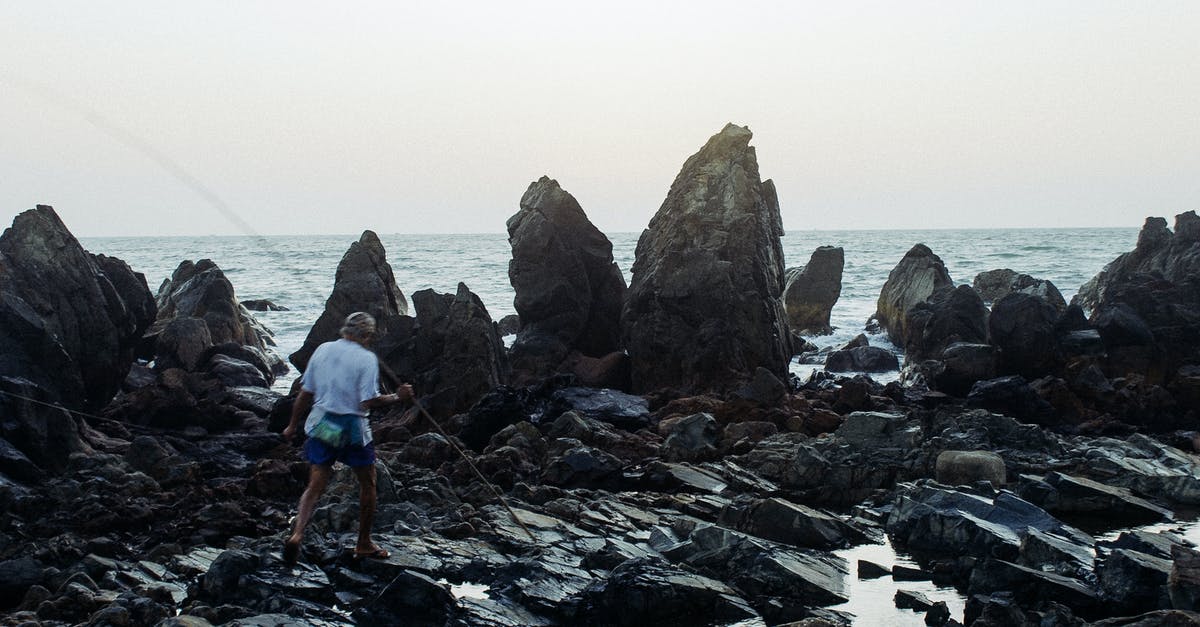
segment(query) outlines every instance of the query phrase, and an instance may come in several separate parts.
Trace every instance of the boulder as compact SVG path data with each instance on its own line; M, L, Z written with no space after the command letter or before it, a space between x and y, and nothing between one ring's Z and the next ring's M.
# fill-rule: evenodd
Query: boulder
M881 347L867 346L860 346L846 350L833 351L826 359L824 369L830 372L887 372L899 369L899 361L895 354Z
M953 287L953 282L941 259L923 244L916 244L890 273L877 301L877 310L873 317L895 345L906 346L909 338L907 316L911 308L927 299L938 289Z
M831 334L830 314L840 295L842 275L844 266L844 252L841 247L821 246L814 251L807 265L788 269L785 275L785 285L783 299L789 326L792 332L804 334Z
M753 499L734 503L722 510L718 523L754 536L797 547L829 550L846 546L851 539L860 539L861 535L835 516L779 498Z
M718 452L716 447L718 430L716 421L711 414L699 413L686 417L671 419L666 431L662 451L662 458L667 461L702 461L717 458ZM664 422L659 429L668 424Z
M238 302L232 285L220 268L211 260L203 259L197 262L184 261L176 268L171 278L163 283L157 296L158 316L148 335L163 339L157 344L167 350L166 361L157 367L160 372L173 367L186 367L196 348L207 343L211 345L229 343L246 346L258 352L268 367L264 375L268 385L273 382L275 375L286 373L288 368L270 347L274 345L273 333L256 320L250 312ZM208 336L193 321L175 325L168 338L161 338L178 318L203 320ZM205 365L201 362L191 367Z
M464 283L459 283L456 294L444 294L428 289L415 292L411 297L417 317L397 316L392 319L388 335L377 343L375 349L388 367L389 376L394 374L400 381L411 382L422 397L427 410L436 417L445 417L466 411L492 389L508 380L508 364L501 335L482 302Z
M639 240L630 285L622 313L622 333L631 363L633 389L636 393L671 387L689 393L733 390L762 366L784 380L792 350L781 296L783 289L782 223L773 183L760 181L755 151L749 144L752 134L748 129L729 124L684 164L662 205Z
M733 623L758 616L736 590L723 583L698 574L690 573L659 559L633 559L617 567L603 580L584 590L582 607L577 619L586 624L608 625L685 624L710 622Z
M987 304L991 304L1012 293L1022 293L1042 299L1054 307L1057 312L1063 312L1067 306L1066 300L1050 280L1039 279L1008 269L999 269L984 272L977 275L973 282L973 287Z
M41 205L18 215L0 237L0 376L19 377L46 390L54 401L65 403L68 407L94 409L103 406L117 393L134 360L134 353L144 330L153 322L154 305L144 278L118 259L88 254L50 207Z
M1083 286L1071 301L1094 313L1111 298L1108 292L1126 281L1135 274L1157 274L1167 281L1174 282L1200 275L1200 241L1194 234L1200 226L1200 220L1195 211L1189 211L1176 216L1175 233L1168 229L1166 219L1159 217L1148 217L1139 235L1134 250L1119 256Z
M1173 561L1168 580L1168 590L1172 607L1181 610L1195 611L1200 608L1200 553L1194 549L1183 545L1173 545L1169 557Z
M968 405L973 408L980 408L1007 415L1022 421L1046 425L1054 420L1055 414L1053 407L1039 396L1024 378L1018 375L1014 375L976 382L967 397Z
M1044 299L1024 293L1010 293L993 304L988 323L990 342L1000 350L1000 374L1018 374L1030 380L1055 372L1063 363L1057 340L1056 326L1059 316L1058 311Z
M52 405L56 400L47 391L25 379L0 375L0 437L17 450L6 455L9 461L4 465L14 472L14 478L37 481L42 478L40 473L28 468L23 459L32 462L40 470L55 474L66 471L71 453L86 453L92 450L82 436L83 426L69 411Z
M155 351L155 366L160 372L172 368L180 368L189 372L197 370L202 364L201 359L214 344L207 325L202 318L179 316L166 323L158 334Z
M998 454L988 451L966 451L946 450L937 455L935 468L937 482L949 485L971 485L981 481L987 481L997 488L1007 484L1004 460Z
M1170 593L1168 587L1172 561L1125 549L1114 549L1107 556L1097 560L1096 571L1097 584L1105 599L1116 606L1118 611L1131 612L1171 608Z
M382 339L392 330L393 320L408 313L408 303L397 285L382 244L374 232L366 229L357 242L352 243L337 266L332 293L326 301L324 310L309 332L302 347L287 358L298 370L303 371L313 352L322 343L338 339L345 317L357 311L367 312L375 318L377 325L377 337Z
M940 357L942 366L929 381L934 389L958 397L966 396L976 382L996 378L999 359L996 348L988 344L970 343L952 343L944 349Z
M1040 479L1027 477L1018 494L1054 514L1080 514L1103 515L1108 521L1146 522L1171 521L1174 515L1168 510L1135 496L1126 488L1108 486L1088 478L1071 476L1058 472L1053 472Z
M979 295L969 286L962 285L952 289L938 289L924 301L915 304L908 309L905 322L906 336L905 351L906 363L915 363L940 356L945 349L954 343L986 343L988 339L988 311Z
M516 384L553 374L565 352L578 351L586 356L597 357L620 350L620 317L626 286L622 273L613 260L611 242L589 220L577 201L553 180L544 176L529 186L520 202L520 210L506 222L513 257L509 265L509 278L515 292L514 304L521 326L510 352ZM549 343L550 351L543 349Z
M273 311L289 311L289 308L278 305L271 301L266 299L251 299L241 301L242 306L251 311L258 311L262 312Z

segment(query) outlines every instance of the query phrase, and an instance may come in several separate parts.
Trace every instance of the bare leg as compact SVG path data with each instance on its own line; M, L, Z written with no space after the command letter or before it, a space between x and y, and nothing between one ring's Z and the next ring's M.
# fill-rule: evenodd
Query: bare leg
M287 543L298 545L302 541L305 529L311 518L317 502L324 491L332 475L332 466L326 465L318 465L312 464L310 468L310 476L309 483L299 502L298 511L293 532Z
M362 554L373 552L377 549L371 539L371 532L377 503L376 486L376 470L374 465L355 467L354 470L360 486L360 518L358 539L355 552Z

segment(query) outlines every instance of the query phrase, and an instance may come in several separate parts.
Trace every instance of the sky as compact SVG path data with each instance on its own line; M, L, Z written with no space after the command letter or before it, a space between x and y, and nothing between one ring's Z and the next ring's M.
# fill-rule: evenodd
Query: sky
M556 178L604 232L640 232L660 206L681 164L729 121L752 129L762 177L776 180L786 230L924 228L1137 227L1148 215L1173 216L1200 204L1200 2L1020 2L508 2L69 2L14 0L0 4L0 228L35 204L51 204L77 236L242 234L503 232L527 185L544 174Z

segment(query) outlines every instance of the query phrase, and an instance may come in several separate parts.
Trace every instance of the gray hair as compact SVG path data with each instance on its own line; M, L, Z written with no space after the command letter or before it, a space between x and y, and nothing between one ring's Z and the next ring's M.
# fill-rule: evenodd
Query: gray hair
M347 316L340 331L341 335L354 339L363 339L376 331L376 323L374 318L369 313L361 312L355 312Z

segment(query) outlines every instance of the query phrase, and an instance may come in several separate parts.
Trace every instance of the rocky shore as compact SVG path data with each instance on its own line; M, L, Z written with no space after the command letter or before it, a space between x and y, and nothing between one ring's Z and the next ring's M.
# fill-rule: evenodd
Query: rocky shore
M324 312L290 362L299 370L349 311L368 310L379 320L378 354L386 385L411 382L436 425L413 406L374 416L379 478L375 538L391 557L359 560L353 557L358 488L345 467L317 509L297 566L285 566L279 553L307 473L297 448L280 437L294 398L269 389L288 369L252 312L275 304L240 303L218 260L185 260L153 296L144 277L118 259L86 252L49 206L21 213L0 237L0 625L840 625L857 624L849 581L882 577L896 582L895 605L929 625L1200 625L1200 553L1177 529L1200 505L1200 223L1194 212L1147 220L1134 250L1114 260L1069 303L1050 282L1002 268L956 284L935 252L917 242L881 287L876 315L850 346L817 347L838 297L845 260L842 249L821 247L804 267L785 269L779 203L771 180L762 180L749 129L728 125L688 159L641 238L628 287L608 243L573 197L547 176L531 184L508 223L517 311L512 347L471 288L402 294L378 237L369 230L345 252ZM887 542L915 560L916 568L845 560L844 548ZM961 612L916 591L912 581L954 587L964 600ZM795 356L826 366L803 382L787 373ZM903 350L903 362L870 341L882 333ZM884 385L860 373L898 371L898 380Z

